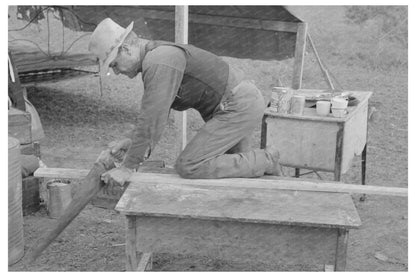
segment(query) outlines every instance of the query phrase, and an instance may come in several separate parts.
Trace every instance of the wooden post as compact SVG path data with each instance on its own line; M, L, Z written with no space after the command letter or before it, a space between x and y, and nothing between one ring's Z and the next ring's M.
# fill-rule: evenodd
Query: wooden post
M307 36L307 23L299 23L298 26L296 41L295 55L293 73L292 84L292 88L295 89L300 89L302 84L303 67L304 61L304 55L306 46Z
M186 44L188 43L188 6L175 6L175 43ZM181 142L181 146L180 151L184 149L187 143L187 112L186 111L182 112L175 112L175 123L178 128L179 132L179 141Z
M136 271L138 265L137 252L136 247L137 249L137 227L136 216L126 216L127 221L126 232L126 249L125 247L126 253L126 271Z

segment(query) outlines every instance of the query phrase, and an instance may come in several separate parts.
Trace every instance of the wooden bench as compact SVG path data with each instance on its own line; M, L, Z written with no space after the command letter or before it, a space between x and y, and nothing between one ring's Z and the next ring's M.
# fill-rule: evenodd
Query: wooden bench
M126 271L151 269L151 253L167 253L213 257L229 261L248 263L259 261L274 265L303 265L319 269L333 269L339 271L345 270L346 266L348 238L349 230L360 227L361 222L350 195L346 193L319 192L273 189L277 184L298 185L304 181L297 179L292 180L271 178L200 180L185 180L175 174L135 173L130 180L130 184L122 196L115 209L126 216L127 221L126 240Z

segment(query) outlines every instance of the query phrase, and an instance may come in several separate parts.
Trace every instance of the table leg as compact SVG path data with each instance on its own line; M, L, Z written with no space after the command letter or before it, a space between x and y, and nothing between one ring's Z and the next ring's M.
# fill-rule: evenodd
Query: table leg
M266 116L264 115L262 119L261 128L260 146L260 149L265 149L267 144L267 129Z
M365 185L366 179L366 170L367 152L367 145L366 143L361 154L361 184L364 185ZM360 197L360 201L365 201L366 197L366 195L364 194Z
M343 145L344 129L344 125L340 123L338 125L339 129L337 133L336 141L335 158L334 178L335 181L341 181L341 168L343 153Z
M135 271L138 265L137 252L137 226L136 217L134 216L126 216L127 221L126 240L126 271Z
M336 248L335 267L335 271L345 271L346 267L347 253L348 239L349 235L349 231L346 229L338 229L337 244Z
M300 168L295 168L295 177L298 178L300 177Z

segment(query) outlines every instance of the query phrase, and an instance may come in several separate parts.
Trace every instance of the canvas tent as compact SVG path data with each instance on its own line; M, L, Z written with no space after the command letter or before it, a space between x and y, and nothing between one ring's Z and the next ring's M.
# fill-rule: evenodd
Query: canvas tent
M87 48L90 34L102 19L110 17L122 26L127 26L131 21L135 21L134 30L140 37L148 39L174 41L175 33L175 6L169 6L43 6L9 6L9 49L14 57L19 73L33 76L36 72L54 69L70 69L80 66L96 64L96 59L89 54ZM189 6L189 43L212 52L217 55L262 60L280 60L295 57L294 70L294 87L300 86L301 72L306 36L306 24L282 6Z

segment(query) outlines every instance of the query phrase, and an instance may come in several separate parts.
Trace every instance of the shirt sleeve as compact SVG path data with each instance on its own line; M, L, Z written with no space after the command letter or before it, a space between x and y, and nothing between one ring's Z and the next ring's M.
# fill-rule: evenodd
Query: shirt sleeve
M127 155L124 165L129 168L138 168L140 163L144 160L147 151L151 152L158 142L167 123L170 108L176 96L182 81L184 72L185 65L184 61L177 63L170 64L165 62L163 63L152 63L144 66L142 74L144 89L144 94L142 98L141 108L136 125L130 136L132 140L132 145ZM185 56L181 54L182 59Z

